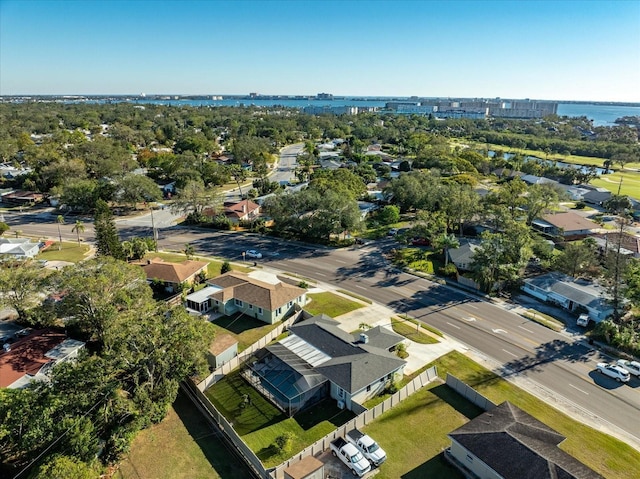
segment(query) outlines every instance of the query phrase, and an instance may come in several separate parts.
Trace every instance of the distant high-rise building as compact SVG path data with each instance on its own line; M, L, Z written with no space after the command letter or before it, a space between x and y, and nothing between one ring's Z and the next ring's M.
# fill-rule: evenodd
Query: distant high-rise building
M329 93L318 93L315 97L319 100L333 100L333 95Z
M252 98L256 98L260 95L259 94L255 92L251 92L250 94L249 92L249 97Z

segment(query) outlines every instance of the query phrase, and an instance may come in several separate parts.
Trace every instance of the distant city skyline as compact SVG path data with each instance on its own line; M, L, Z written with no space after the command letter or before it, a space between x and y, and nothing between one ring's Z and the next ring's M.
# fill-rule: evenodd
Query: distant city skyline
M32 1L0 0L0 95L99 94L246 95L253 91L264 95L315 95L323 91L338 96L398 97L523 98L547 100L640 102L640 0L616 1L373 1L83 1Z

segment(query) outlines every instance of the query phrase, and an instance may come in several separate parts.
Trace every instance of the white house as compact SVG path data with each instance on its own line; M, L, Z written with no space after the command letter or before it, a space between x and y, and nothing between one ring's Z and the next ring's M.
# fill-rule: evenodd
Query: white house
M531 278L525 279L522 290L535 297L544 301L556 304L567 310L578 312L580 308L584 308L593 321L600 322L613 313L613 308L608 301L609 295L601 285L583 280L578 280L558 272L554 272Z
M18 259L34 258L40 252L40 246L38 243L34 243L28 238L0 238L0 255L8 255Z

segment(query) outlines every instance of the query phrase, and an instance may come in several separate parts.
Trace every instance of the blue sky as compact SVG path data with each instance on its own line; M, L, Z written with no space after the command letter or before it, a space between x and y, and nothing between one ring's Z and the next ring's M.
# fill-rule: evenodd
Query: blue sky
M487 97L580 100L640 101L640 0L609 1L391 1L168 1L82 0L70 1L0 0L0 94L136 94L140 93L205 94L314 94L325 91L338 95Z

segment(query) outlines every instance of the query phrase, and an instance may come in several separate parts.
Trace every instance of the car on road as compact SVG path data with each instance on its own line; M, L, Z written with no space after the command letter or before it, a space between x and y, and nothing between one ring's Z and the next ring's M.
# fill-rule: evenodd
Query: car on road
M245 253L245 257L248 258L256 259L260 259L263 257L262 253L259 252L255 250L246 250Z
M627 370L631 374L635 376L640 377L640 362L635 361L631 361L623 359L619 359L617 362L617 365Z
M390 228L387 234L389 236L394 236L398 234L398 228Z
M361 238L357 237L359 238L355 238L355 244L365 246L371 244L368 240Z
M616 364L598 363L597 368L599 372L614 379L619 382L627 382L630 380L630 376L629 371L622 367Z

